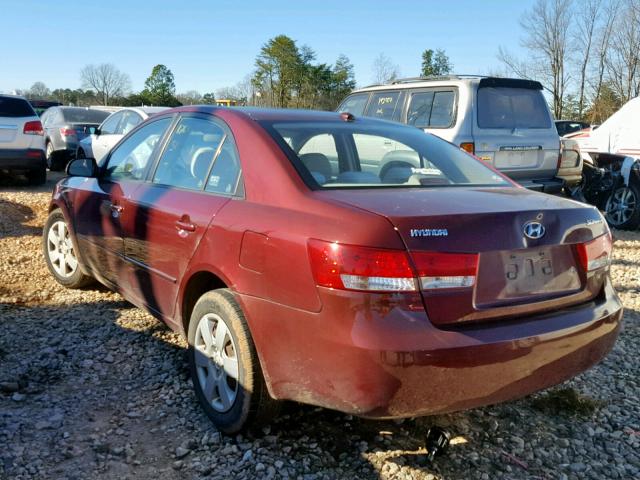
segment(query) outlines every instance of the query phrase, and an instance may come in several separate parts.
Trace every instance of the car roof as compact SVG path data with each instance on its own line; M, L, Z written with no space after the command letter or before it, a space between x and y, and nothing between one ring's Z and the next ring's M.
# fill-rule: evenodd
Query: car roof
M294 109L274 108L248 107L222 107L203 105L178 107L166 112L193 112L211 114L222 111L233 113L247 117L256 121L273 121L286 122L290 121L294 122L303 121L326 121L345 122L343 114L337 112L327 111ZM402 126L398 123L361 116L353 117L370 123L378 123L387 125Z
M427 87L447 86L465 84L481 84L487 86L509 86L542 89L542 86L536 81L514 78L485 76L481 75L446 75L442 76L416 77L398 79L386 84L379 84L363 87L355 90L350 93L362 93L376 91L382 91L411 89Z
M167 110L172 107L157 107L159 106L151 107L142 106L140 107L125 107L121 109L114 113L120 112L124 110L133 111L148 116L162 112Z

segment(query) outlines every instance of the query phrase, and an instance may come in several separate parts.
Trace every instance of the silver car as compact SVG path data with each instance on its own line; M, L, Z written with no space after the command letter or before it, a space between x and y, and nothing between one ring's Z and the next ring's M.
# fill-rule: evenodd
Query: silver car
M76 154L76 158L94 158L99 162L120 139L136 126L148 118L167 109L169 107L133 107L131 108L125 108L113 113L90 135L79 142Z
M104 119L109 116L109 112L93 108L60 106L49 108L42 114L41 118L45 132L46 160L50 170L63 170L69 160L74 157L79 142L97 128Z
M391 84L371 86L354 91L338 106L338 111L395 121L415 126L455 144L501 171L525 187L549 193L559 193L563 186L563 180L557 177L559 165L560 141L550 112L542 93L542 85L535 81L489 77L452 75L452 76L398 80ZM401 146L389 145L389 166L417 167L409 157L403 158Z

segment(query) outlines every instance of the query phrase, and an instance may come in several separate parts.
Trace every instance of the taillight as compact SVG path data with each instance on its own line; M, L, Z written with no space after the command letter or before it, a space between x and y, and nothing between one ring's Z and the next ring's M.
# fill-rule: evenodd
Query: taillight
M411 266L406 251L380 249L335 243L312 239L307 243L313 272L317 285L330 288L366 291L390 292L405 291L417 291L417 286L414 272Z
M474 142L465 142L460 144L460 148L465 151L471 154L475 154L475 147Z
M474 286L477 274L479 254L473 254L443 253L435 252L413 252L411 254L416 266L422 290L469 287Z
M600 236L595 239L585 243L576 245L580 262L585 271L593 271L610 265L610 257L612 249L612 240L610 232Z
M60 130L60 134L63 136L75 136L76 134L76 130L71 128L65 127L61 127Z
M23 133L29 135L44 135L44 133L42 125L40 121L29 121L24 124L23 131Z

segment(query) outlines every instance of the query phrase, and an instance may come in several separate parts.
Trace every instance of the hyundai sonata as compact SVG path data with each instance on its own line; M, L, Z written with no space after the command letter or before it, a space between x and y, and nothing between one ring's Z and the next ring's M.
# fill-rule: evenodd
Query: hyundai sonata
M587 205L527 190L450 143L412 127L329 112L201 107L170 109L142 123L121 140L98 165L91 159L76 159L55 188L43 237L44 257L53 276L63 285L75 289L97 279L188 338L191 376L197 396L208 416L226 433L268 420L277 412L278 400L294 400L366 417L395 418L449 412L514 399L563 381L599 362L614 345L623 309L608 277L612 237L599 211Z

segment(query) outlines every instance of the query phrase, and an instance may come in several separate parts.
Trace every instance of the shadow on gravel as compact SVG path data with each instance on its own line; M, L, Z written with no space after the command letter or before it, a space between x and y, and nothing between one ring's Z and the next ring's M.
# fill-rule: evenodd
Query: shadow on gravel
M26 225L24 224L33 220L36 216L34 211L28 206L5 200L0 198L0 238L17 237L25 236L40 235L42 231L41 227Z

